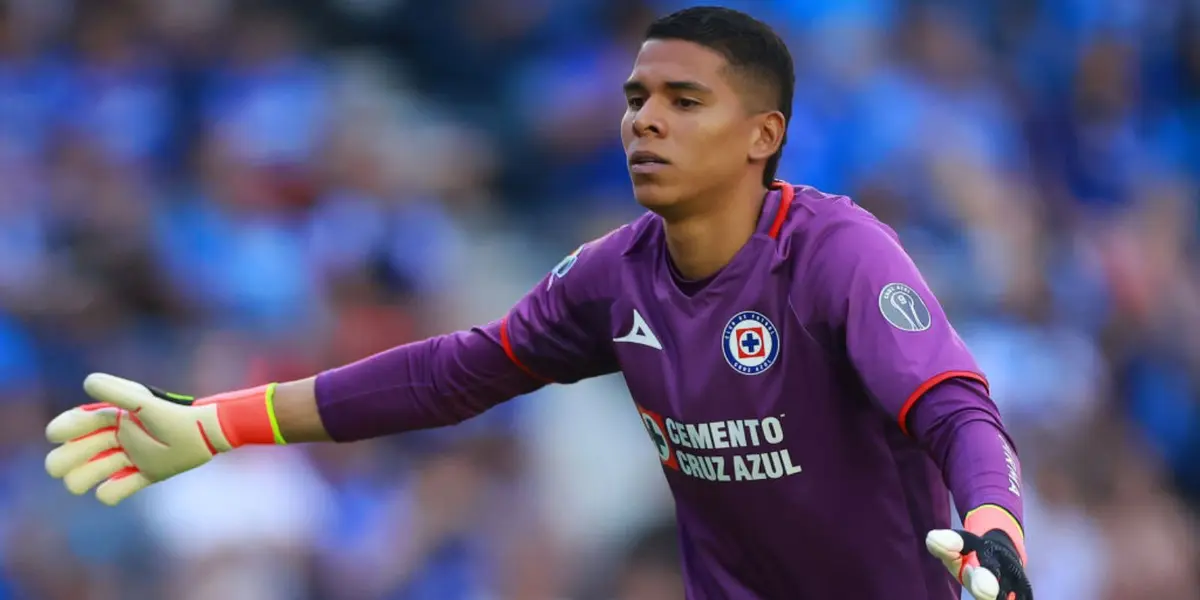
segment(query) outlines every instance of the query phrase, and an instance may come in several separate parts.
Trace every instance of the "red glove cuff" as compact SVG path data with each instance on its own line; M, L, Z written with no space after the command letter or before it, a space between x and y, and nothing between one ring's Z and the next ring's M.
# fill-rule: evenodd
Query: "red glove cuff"
M1009 511L997 505L986 504L978 507L968 513L963 521L964 529L981 537L988 532L997 529L1005 532L1011 539L1023 565L1027 563L1024 534L1021 525Z
M223 433L232 447L236 448L247 444L266 445L282 444L283 440L278 431L273 412L273 402L274 384L219 394L198 399L193 404L197 406L217 403L217 413Z

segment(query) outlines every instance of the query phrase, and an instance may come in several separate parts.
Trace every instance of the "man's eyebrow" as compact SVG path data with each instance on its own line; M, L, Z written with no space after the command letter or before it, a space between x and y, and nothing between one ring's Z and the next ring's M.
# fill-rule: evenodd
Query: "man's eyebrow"
M698 82L685 80L668 81L663 84L667 89L674 91L687 91L708 94L712 94L712 89ZM644 93L649 90L644 83L636 80L627 81L623 86L625 94L636 93Z
M675 91L686 91L709 94L713 91L708 87L698 82L692 81L669 81L664 84L668 89Z

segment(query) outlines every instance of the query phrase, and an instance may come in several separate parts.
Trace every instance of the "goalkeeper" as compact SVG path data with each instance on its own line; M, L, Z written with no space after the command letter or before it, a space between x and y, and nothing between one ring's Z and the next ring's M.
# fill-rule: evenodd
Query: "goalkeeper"
M84 391L97 402L70 409L52 420L46 430L48 439L59 446L46 455L46 470L79 496L96 486L96 497L106 505L115 505L148 486L205 464L217 455L246 445L283 445L288 443L334 441L325 423L344 441L379 436L394 430L396 423L409 423L414 430L463 420L492 401L538 388L542 383L527 377L512 377L512 364L500 352L495 361L475 363L477 382L492 382L468 395L469 386L445 391L458 397L460 402L434 402L438 398L419 382L430 380L417 374L432 366L420 360L422 346L439 343L454 347L458 352L481 351L489 342L477 329L398 348L317 377L281 384L273 384L198 399L168 392L108 374L94 373L84 380ZM968 530L1008 529L992 510L968 516L967 531L931 531L926 541L929 550L979 598L1004 598L991 571L1007 573L1013 581L1025 581L1021 560L1007 536L988 540L995 533L979 538ZM402 389L391 389L385 382L398 380L384 372L397 367L415 383ZM473 407L463 402L470 397L483 402ZM318 404L318 387L322 387L324 402ZM394 401L388 393L395 393L405 401ZM448 374L444 366L434 373Z
M239 446L333 440L344 442L457 423L552 382L569 383L617 372L623 374L675 498L687 598L952 600L964 586L978 600L1033 600L1025 565L1019 464L983 375L894 233L848 199L773 179L792 104L795 68L786 45L767 25L735 11L697 6L652 23L624 89L627 107L620 130L636 199L650 212L569 255L499 322L400 347L312 378L192 400L107 375L91 375L84 388L99 403L69 411L49 424L50 440L63 444L47 457L47 469L77 494L92 489L109 505ZM951 494L965 518L962 531L950 530Z

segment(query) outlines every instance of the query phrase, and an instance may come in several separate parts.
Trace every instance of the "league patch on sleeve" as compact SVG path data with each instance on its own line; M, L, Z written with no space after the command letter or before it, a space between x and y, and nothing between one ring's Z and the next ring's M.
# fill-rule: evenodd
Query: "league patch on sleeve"
M901 283L890 283L881 290L878 302L881 313L890 324L903 331L918 332L929 329L932 323L930 311L918 293L910 287Z

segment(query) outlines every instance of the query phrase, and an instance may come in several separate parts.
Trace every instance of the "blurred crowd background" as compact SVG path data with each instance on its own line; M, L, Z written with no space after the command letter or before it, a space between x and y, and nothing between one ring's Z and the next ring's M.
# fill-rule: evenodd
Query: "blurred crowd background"
M618 377L544 389L456 428L361 444L238 452L112 510L69 494L42 472L43 425L54 412L83 401L79 383L93 369L116 373L182 392L204 394L312 373L394 345L496 318L576 245L636 215L620 146L621 87L649 19L692 2L665 0L0 0L0 600L672 600L680 597L671 503L650 445ZM849 195L897 229L986 370L1024 462L1032 577L1042 600L1186 600L1200 597L1196 510L1200 503L1200 272L1196 255L1200 164L1200 2L1193 0L746 0L722 2L765 18L789 39L797 61L798 91L780 178Z

